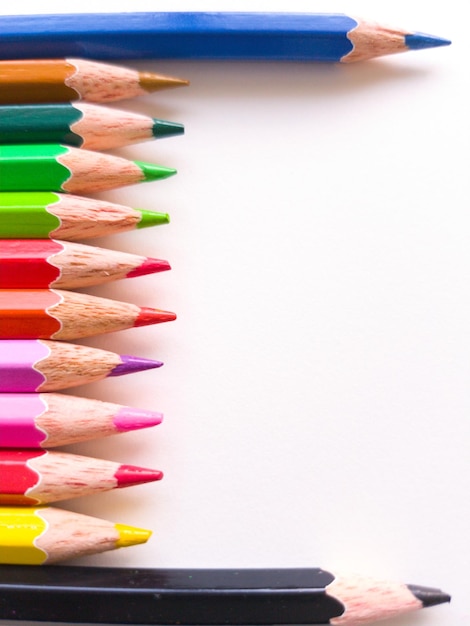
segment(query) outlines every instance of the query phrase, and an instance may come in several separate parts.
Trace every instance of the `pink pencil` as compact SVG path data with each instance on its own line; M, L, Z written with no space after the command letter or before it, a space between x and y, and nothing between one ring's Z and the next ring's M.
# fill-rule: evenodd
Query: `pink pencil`
M126 432L152 427L161 423L163 417L161 413L143 410L97 400L56 393L2 393L0 397L0 448L51 448Z

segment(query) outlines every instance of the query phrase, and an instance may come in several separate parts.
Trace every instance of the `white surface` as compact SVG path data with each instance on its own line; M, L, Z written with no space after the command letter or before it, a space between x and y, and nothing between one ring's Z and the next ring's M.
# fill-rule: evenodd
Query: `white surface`
M100 10L284 10L346 12L453 39L452 47L406 54L355 66L274 63L148 62L132 66L190 78L191 86L118 105L186 124L186 136L120 150L117 154L177 167L177 177L102 195L120 203L171 212L171 225L122 235L95 243L169 259L173 271L94 289L92 293L176 311L177 322L98 338L88 344L165 361L162 370L106 381L76 390L83 395L164 411L166 421L155 429L75 446L77 452L162 469L166 478L160 483L64 503L72 510L154 530L149 544L82 560L80 564L164 567L318 566L350 570L443 588L454 596L452 604L391 621L390 626L470 624L469 581L470 300L468 142L468 61L470 53L464 2L338 1L126 2L100 0ZM63 12L62 2L15 0L14 13ZM78 10L94 11L97 3L82 1Z

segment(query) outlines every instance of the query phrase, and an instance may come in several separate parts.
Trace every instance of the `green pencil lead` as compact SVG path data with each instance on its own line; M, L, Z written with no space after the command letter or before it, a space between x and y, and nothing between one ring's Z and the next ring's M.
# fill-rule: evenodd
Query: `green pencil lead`
M135 164L141 169L144 176L144 181L150 181L160 179L164 179L172 176L177 173L176 169L166 167L158 165L140 161L134 161Z
M184 126L179 123L162 120L154 118L152 132L155 138L159 138L170 137L184 134Z
M166 213L159 213L146 210L142 209L137 209L141 214L141 218L137 225L137 228L144 228L153 226L157 225L168 224L170 221L170 216Z

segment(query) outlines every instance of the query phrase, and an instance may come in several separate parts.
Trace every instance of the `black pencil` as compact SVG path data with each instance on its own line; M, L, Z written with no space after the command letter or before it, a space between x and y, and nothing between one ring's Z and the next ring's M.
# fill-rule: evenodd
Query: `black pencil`
M438 589L385 582L358 576L342 577L320 569L242 569L208 570L174 569L166 570L67 566L34 567L13 565L0 568L0 619L99 624L186 625L214 625L339 624L352 626L386 618L405 612L451 601L450 597Z

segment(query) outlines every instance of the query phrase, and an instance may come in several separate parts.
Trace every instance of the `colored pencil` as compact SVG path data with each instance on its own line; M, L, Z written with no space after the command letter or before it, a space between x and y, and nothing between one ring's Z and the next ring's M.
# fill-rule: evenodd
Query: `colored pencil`
M109 250L83 244L46 239L31 240L25 239L0 240L0 289L45 289L53 286L62 289L72 289L101 284L115 280L140 276L168 270L170 266L167 261Z
M0 238L54 238L71 241L100 237L132 230L170 223L168 214L132 208L108 202L75 195L40 191L38 192L0 192Z
M131 546L146 542L151 535L150 531L120 524L116 524L100 519L52 507L6 507L0 507L0 564L37 565L47 564L82 556L94 554L122 547Z
M13 145L0 145L0 191L52 191L85 194L107 190L133 184L166 178L175 174L177 170L139 161L131 161L120 157L58 144L18 144Z
M228 12L120 13L7 16L0 17L0 58L12 59L66 56L79 54L94 59L139 59L156 58L309 60L335 62L351 62L404 51L448 45L448 40L401 28L392 28L341 14L253 12L238 13Z
M104 350L70 343L41 340L0 340L0 392L12 392L23 393L56 391L101 380L107 377L113 377L161 367L163 362L125 355L120 355Z
M33 54L29 60L24 54L8 57L14 61L0 61L0 104L49 103L82 100L101 103L112 102L144 95L163 89L187 85L189 81L147 72L138 72L129 68L73 58L56 58L58 54L52 54L50 59L44 59L44 54ZM0 41L5 33L0 24ZM0 58L6 58L1 52Z
M0 448L37 448L46 449L156 426L161 423L163 417L161 413L124 406L117 404L65 394L53 393L10 393L0 393Z
M0 619L37 620L52 622L160 625L245 625L330 624L354 626L451 601L450 596L438 589L379 580L364 576L340 574L319 569L138 569L69 566L47 568L13 567L0 569Z
M98 297L76 292L51 289L5 290L0 290L0 339L47 339L70 340L137 327L166 322L176 319L176 315L170 312L148 307L139 307L133 304Z
M183 134L184 130L183 125L128 111L118 110L110 107L81 103L64 103L0 106L0 137L3 144L59 143L80 147L90 150L107 150L153 139L163 138Z
M160 471L62 452L20 448L22 449L0 449L0 505L15 506L35 506L136 485L160 480L164 477Z

